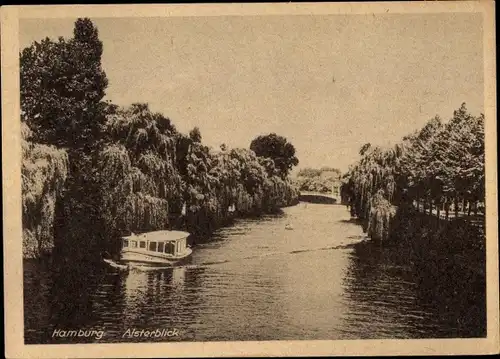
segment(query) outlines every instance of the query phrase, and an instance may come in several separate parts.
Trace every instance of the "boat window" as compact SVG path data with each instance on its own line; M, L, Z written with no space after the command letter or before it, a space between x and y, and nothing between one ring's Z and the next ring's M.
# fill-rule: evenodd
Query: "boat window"
M152 251L156 251L157 243L155 242L150 242L149 245L149 250Z
M135 241L131 241L130 243L132 248L136 248L137 246L137 242Z
M157 251L159 252L163 252L164 250L164 244L163 242L159 242L158 244L158 248Z
M128 247L128 240L123 240L123 247Z
M165 253L174 254L174 243L170 242L168 242L165 247Z
M144 241L140 241L140 245L139 243L140 248L146 248L146 242Z

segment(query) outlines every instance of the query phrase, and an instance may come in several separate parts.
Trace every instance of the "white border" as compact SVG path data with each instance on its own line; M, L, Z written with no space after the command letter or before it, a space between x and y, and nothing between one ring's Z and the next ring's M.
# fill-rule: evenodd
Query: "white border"
M496 91L494 2L488 1L464 2L458 1L435 2L337 3L315 3L175 5L27 6L7 6L1 8L2 114L2 143L4 234L5 332L6 358L42 358L69 357L76 358L165 357L261 356L387 355L430 355L499 353L498 234L497 182L496 163ZM484 57L486 158L487 280L487 339L367 340L235 342L151 343L122 344L23 345L23 333L22 266L20 164L21 159L19 109L19 36L18 27L20 18L105 17L137 17L251 15L348 14L385 13L399 13L479 12L483 14L484 24Z

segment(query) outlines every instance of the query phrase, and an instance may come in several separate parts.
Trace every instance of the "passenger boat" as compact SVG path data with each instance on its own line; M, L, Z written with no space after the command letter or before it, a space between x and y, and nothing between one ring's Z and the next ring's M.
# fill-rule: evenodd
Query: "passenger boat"
M137 264L156 265L173 264L191 256L192 250L187 244L187 237L191 234L187 232L162 230L135 235L133 232L130 236L122 237L122 247L119 261L130 265Z

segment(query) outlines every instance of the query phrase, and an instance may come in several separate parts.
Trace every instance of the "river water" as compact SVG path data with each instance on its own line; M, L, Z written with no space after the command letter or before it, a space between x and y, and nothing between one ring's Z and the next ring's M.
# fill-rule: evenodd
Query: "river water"
M448 264L444 273L427 272L425 265L415 263L400 249L379 247L366 239L359 224L355 223L344 206L323 204L301 203L297 206L285 208L281 214L252 219L238 220L231 226L218 230L209 240L196 245L190 262L180 267L160 270L122 272L100 263L73 263L59 268L45 261L24 261L25 343L37 343L172 341L363 339L372 338L424 338L477 337L485 335L484 288L475 277L458 273ZM69 338L54 335L54 330L81 330L103 330L103 335L99 340L96 336ZM128 337L127 329L145 330L168 329L173 335L156 338ZM284 229L287 224L292 224L293 230Z

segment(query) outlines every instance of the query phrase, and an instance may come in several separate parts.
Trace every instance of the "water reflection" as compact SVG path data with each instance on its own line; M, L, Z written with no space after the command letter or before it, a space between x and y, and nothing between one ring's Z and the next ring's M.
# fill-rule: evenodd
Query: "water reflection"
M178 268L174 268L172 271L172 286L177 290L181 291L184 287L185 278L187 269L184 267L180 267Z
M347 338L413 338L412 330L417 327L419 322L425 320L425 313L415 305L415 282L411 280L411 269L409 265L404 263L395 263L383 248L368 242L363 242L355 246L343 281L344 291L344 299L347 309L343 316L343 323L341 331ZM427 326L428 331L432 328Z
M197 271L188 269L184 267L156 270L132 270L119 275L123 284L121 298L112 298L117 300L114 305L123 306L119 318L112 318L121 322L120 330L115 330L111 326L117 327L111 322L107 329L108 338L112 341L122 341L122 336L128 329L145 330L168 329L186 327L185 323L194 322L194 318L189 309L190 305L195 305L199 302L194 295L196 292L186 293L186 281L190 281L195 286L197 282ZM134 341L145 341L180 340L189 340L190 333L184 330L183 337L155 338L138 338Z
M49 295L52 284L46 262L34 260L25 260L23 264L24 268L24 304L25 310L24 321L26 344L37 343L42 343L46 341L47 332L39 329L46 327L50 321L49 306L50 308L50 297Z
M403 248L384 248L369 242L363 242L355 245L344 279L344 296L347 309L343 316L343 323L341 331L347 338L441 338L464 337L481 337L485 335L485 308L484 291L481 287L482 280L478 277L471 281L464 269L454 265L448 258L440 258L437 266L430 265L429 260L424 263Z

